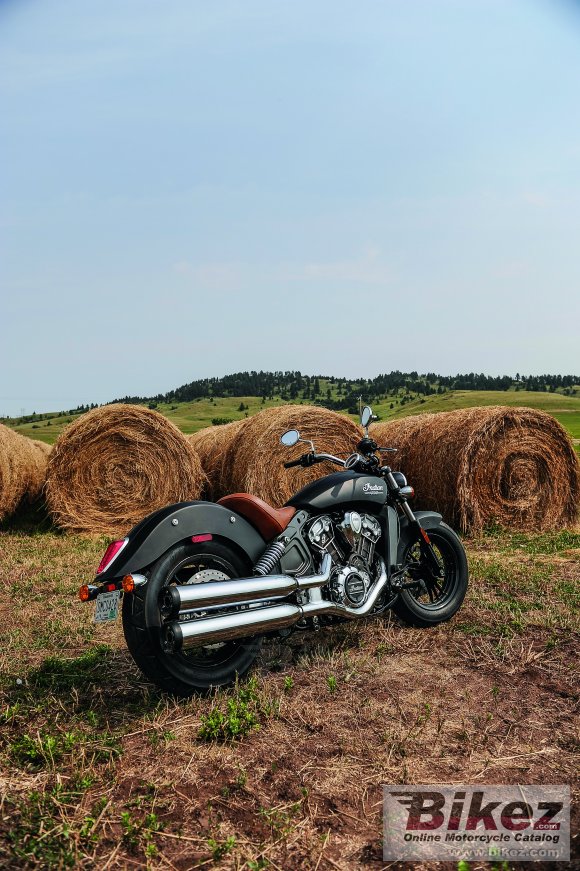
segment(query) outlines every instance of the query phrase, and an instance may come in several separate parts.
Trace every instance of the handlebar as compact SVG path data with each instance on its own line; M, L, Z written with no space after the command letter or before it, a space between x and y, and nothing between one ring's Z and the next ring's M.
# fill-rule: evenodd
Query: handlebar
M316 454L309 452L296 460L284 463L284 468L290 468L298 466L309 467L320 462L329 461L342 466L345 466L345 461L332 455L324 453Z
M302 458L299 458L299 459L292 461L284 463L284 468L288 469L293 467L302 465Z

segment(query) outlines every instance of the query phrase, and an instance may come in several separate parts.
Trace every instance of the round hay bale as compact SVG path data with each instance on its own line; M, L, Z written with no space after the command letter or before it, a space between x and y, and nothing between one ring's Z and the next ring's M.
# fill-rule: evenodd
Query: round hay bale
M38 440L30 440L31 461L29 467L29 478L27 498L31 502L39 498L42 492L46 478L48 460L53 446Z
M23 436L6 426L0 424L0 521L12 515L24 500L33 502L40 496L45 478L48 454L50 453L50 446Z
M48 465L45 489L48 506L56 525L71 531L123 535L144 517L167 504L199 498L206 480L196 451L178 428L159 413L139 406L116 404L95 409L83 415L64 430L54 446Z
M310 448L301 442L291 449L280 444L280 437L287 429L299 429L302 438L313 440L317 452L329 453L343 458L354 451L362 435L358 426L345 416L321 407L297 405L287 405L279 407L267 409L246 420L236 433L223 464L223 474L227 492L247 492L257 496L275 507L280 507L298 490L308 483L341 468L329 463L321 463L306 470L300 467L285 469L283 463L298 458Z
M214 425L203 429L187 437L199 456L203 470L207 477L207 497L213 500L217 500L227 493L226 485L224 479L224 462L229 453L230 447L236 438L241 427L246 423L245 419L226 424Z
M405 473L416 492L415 507L440 511L446 520L464 531L480 531L487 523L496 522L508 528L542 531L560 528L575 523L580 495L580 474L578 460L566 431L555 419L546 413L528 408L498 406L469 408L448 412L410 416L396 421L373 424L370 434L381 446L398 448L398 454L385 455L388 463Z

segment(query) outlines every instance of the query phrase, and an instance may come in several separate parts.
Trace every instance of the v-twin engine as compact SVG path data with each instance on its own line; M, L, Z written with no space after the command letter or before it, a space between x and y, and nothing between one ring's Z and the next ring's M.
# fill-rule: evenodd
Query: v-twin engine
M353 511L345 514L342 521L335 521L328 515L321 516L311 523L308 533L309 540L314 547L331 555L333 562L333 570L329 586L333 600L349 607L359 607L364 605L371 587L376 578L377 572L375 565L375 548L381 534L380 523L372 516Z

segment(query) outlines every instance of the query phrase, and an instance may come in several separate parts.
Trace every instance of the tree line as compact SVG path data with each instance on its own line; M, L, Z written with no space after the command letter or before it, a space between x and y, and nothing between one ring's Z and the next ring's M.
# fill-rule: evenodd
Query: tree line
M278 397L285 401L306 400L339 410L357 407L359 395L369 402L403 393L424 396L455 390L504 391L510 389L540 392L554 392L558 390L570 394L576 393L575 385L580 385L580 375L541 375L491 376L480 373L472 373L444 376L434 373L403 372L395 370L369 379L352 379L321 375L306 375L298 371L256 371L236 373L219 378L198 379L162 394L147 397L127 396L113 401L131 403L148 404L189 402L197 399L256 396L264 401Z

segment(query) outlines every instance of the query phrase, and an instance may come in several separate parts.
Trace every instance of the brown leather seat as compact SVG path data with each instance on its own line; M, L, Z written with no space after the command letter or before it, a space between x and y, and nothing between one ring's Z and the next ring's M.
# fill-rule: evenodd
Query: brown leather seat
M259 498L247 493L236 493L221 498L217 503L241 515L258 530L265 540L269 541L283 532L296 512L294 507L286 507L278 509L274 508Z

